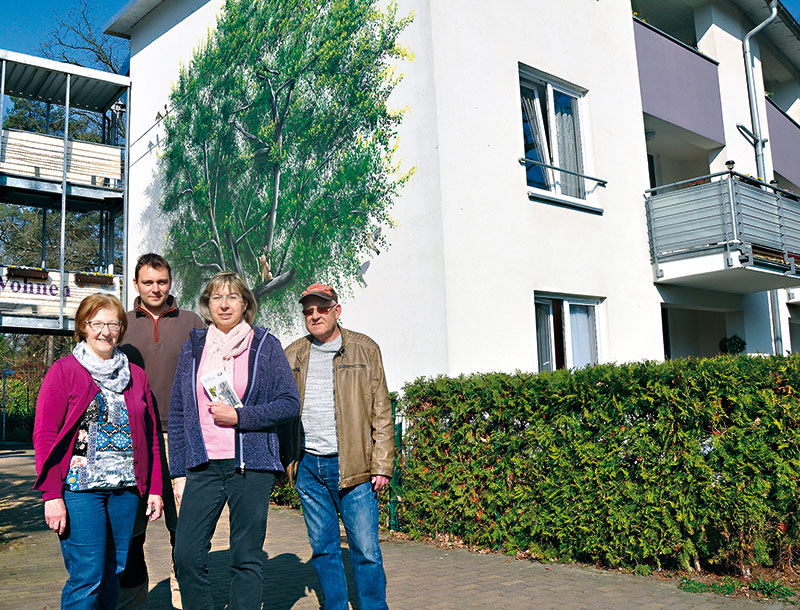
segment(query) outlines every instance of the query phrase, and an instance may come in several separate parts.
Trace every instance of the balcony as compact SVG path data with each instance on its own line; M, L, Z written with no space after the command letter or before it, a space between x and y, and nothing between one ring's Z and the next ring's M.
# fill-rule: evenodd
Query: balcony
M63 173L64 151L64 138L50 135L7 129L3 129L0 147L0 173L22 177L61 182ZM67 149L67 182L71 184L107 188L122 191L123 159L121 147L81 141L69 141Z
M127 121L130 81L128 77L0 49L0 207L7 221L26 229L0 244L0 332L54 332L67 335L74 324L74 315L81 298L98 291L125 297L125 282L113 270L126 268L124 247L127 222L126 158L122 147L104 143L121 141ZM16 104L18 99L30 100L46 118L32 122L38 133L3 128L6 101ZM103 140L103 144L50 135L51 130L74 125L69 120L79 112L92 114L87 139Z
M669 35L634 17L634 34L643 109L644 113L698 135L703 139L718 146L725 144L717 62Z
M800 125L782 111L768 96L766 107L769 133L769 144L771 151L774 170L795 185L800 186Z
M724 292L744 294L800 285L800 197L731 171L714 174L658 187L646 191L646 206L651 254L656 283L672 284Z

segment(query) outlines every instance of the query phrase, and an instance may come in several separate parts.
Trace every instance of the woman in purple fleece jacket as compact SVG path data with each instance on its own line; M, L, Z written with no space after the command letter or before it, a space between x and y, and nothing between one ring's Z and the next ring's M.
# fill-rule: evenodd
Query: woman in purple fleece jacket
M268 502L277 474L283 471L279 457L277 426L298 416L300 408L298 392L287 360L278 340L265 329L251 325L255 318L258 302L240 275L230 272L220 272L211 279L200 297L199 311L209 324L208 330L193 329L180 354L170 402L168 425L169 460L175 498L180 504L174 551L175 568L184 607L194 609L213 608L213 598L207 572L207 557L215 527L226 502L229 508L231 573L230 606L242 610L261 608L263 580L262 569L262 547L266 532ZM225 376L241 403L239 409L208 393L201 380L206 375Z
M63 557L69 576L62 591L61 608L115 608L119 592L119 576L125 566L140 495L148 497L146 513L155 521L162 513L160 455L151 393L144 370L128 363L127 357L115 347L126 331L126 314L119 300L110 295L94 294L83 299L75 316L75 338L79 341L71 355L56 361L44 377L37 401L33 439L38 477L34 487L43 493L45 521L59 535Z

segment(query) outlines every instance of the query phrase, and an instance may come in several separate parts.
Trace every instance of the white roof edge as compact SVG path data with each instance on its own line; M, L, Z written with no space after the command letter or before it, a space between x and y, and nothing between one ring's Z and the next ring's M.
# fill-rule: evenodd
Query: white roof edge
M165 0L129 0L105 25L103 29L105 34L130 39L131 30L137 23Z
M124 87L130 87L131 79L127 76L84 67L8 50L0 49L0 60L4 60L71 75L115 84Z

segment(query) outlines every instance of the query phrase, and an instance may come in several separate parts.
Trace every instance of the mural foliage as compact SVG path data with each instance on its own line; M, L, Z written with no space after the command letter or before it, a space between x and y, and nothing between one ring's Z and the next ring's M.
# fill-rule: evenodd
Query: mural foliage
M402 114L387 107L387 99L400 78L391 67L410 56L396 39L411 17L398 18L395 7L380 9L373 0L228 0L213 31L181 73L170 99L162 161L164 193L161 206L171 226L168 255L175 264L185 302L193 302L209 276L222 269L236 270L247 279L258 300L270 310L270 322L296 317L296 297L302 287L318 279L346 289L361 279L370 254L385 246L380 229L393 225L388 211L399 188L409 177L393 159L396 129Z

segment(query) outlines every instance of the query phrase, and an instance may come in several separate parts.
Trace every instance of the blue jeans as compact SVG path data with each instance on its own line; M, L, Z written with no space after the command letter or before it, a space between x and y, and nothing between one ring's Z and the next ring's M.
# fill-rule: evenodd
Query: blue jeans
M94 609L96 608L115 610L119 593L119 577L125 566L139 500L139 496L134 487L114 490L97 490L80 492L64 491L64 497L68 518L68 525L60 540L63 558L69 576L62 590L61 605L62 610Z
M299 465L296 487L300 497L312 552L312 563L318 576L325 599L325 610L348 609L348 593L342 557L338 514L342 519L347 536L359 610L388 610L386 599L386 584L378 536L379 521L377 495L369 481L340 491L338 456L325 457L305 453Z
M231 610L261 609L263 578L262 566L263 558L262 550L266 534L268 505L275 478L274 472L249 470L244 475L237 470L233 459L211 460L205 464L187 471L185 487L179 513L173 557L183 607L188 610L214 609L213 596L209 579L207 561L213 534L226 501L229 508L231 577L229 604Z

